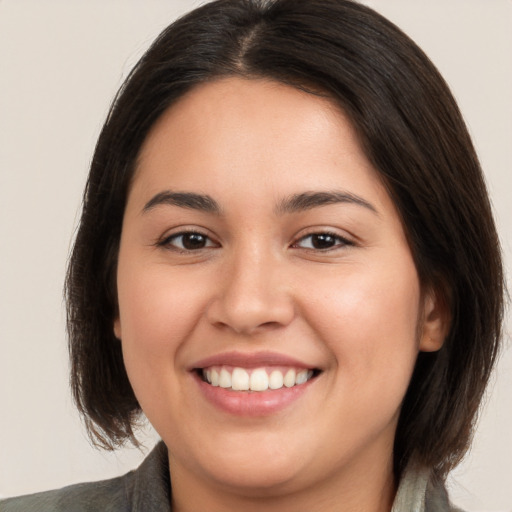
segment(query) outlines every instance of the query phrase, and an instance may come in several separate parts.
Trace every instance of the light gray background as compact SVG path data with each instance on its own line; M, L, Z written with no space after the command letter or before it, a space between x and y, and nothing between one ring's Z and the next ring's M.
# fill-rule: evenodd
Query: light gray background
M0 495L9 496L118 475L136 466L144 454L131 448L111 455L91 449L70 399L62 297L61 291L67 256L78 214L80 199L94 144L112 97L133 64L161 29L178 15L201 3L189 0L81 0L0 0ZM488 180L509 270L512 259L512 0L375 0L365 2L391 19L416 40L438 66L452 88L470 128ZM450 478L451 493L456 502L470 511L512 511L512 350L507 351L501 359L471 453ZM157 437L149 428L145 435L148 450Z

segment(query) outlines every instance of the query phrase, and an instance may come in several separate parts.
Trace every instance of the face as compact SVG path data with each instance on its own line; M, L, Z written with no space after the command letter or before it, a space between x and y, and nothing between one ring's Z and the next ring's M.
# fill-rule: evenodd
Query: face
M421 292L418 276L399 216L383 184L363 153L350 123L331 101L274 82L229 78L197 87L164 114L145 141L127 203L122 232L118 269L119 318L115 322L115 334L121 339L127 372L142 409L170 449L171 474L186 475L215 486L262 494L287 492L357 474L367 476L377 468L391 468L392 446L399 411L419 350L435 350L439 345L434 300Z

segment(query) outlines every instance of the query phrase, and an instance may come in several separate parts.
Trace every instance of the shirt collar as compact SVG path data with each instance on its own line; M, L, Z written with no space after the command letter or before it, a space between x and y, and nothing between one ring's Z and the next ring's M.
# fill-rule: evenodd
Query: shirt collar
M430 471L426 469L407 468L402 476L391 512L426 512L425 506L427 487L430 475Z

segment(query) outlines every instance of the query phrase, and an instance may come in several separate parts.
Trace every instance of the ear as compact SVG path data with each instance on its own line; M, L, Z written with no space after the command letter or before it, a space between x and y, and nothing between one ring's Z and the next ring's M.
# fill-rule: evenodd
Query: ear
M116 317L114 321L113 328L114 333L115 337L119 340L121 340L121 325L120 318L118 317Z
M448 302L441 292L429 288L425 293L423 301L422 321L419 327L419 350L426 352L433 352L438 350L442 347L449 332L451 320Z

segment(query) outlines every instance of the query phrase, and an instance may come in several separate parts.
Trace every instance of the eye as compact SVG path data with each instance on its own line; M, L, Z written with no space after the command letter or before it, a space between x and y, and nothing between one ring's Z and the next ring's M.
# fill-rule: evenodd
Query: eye
M189 232L183 232L174 234L166 238L159 243L159 245L169 247L176 250L183 251L193 251L211 247L217 247L217 244L212 241L208 236L198 232L191 231Z
M318 233L311 233L299 239L294 245L294 247L316 250L328 250L349 245L353 245L350 241L336 234L325 232Z

